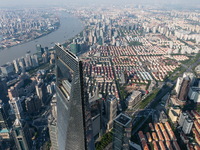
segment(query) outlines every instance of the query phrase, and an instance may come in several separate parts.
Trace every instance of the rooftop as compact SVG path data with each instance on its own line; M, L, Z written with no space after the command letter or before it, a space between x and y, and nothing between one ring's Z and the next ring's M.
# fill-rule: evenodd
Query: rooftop
M108 95L106 99L107 101L111 101L116 100L116 97L113 95Z
M124 126L126 126L130 123L132 119L124 114L120 113L122 114L120 114L116 117L115 122L116 122Z
M0 133L6 133L10 132L6 129L2 129L1 131L0 129Z

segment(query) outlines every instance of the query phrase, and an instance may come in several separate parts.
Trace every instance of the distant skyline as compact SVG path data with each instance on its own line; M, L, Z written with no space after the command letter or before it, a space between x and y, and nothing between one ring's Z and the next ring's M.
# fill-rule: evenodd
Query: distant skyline
M200 6L200 0L0 0L0 7L27 7L25 6L29 7L34 6L32 7L39 6L59 6L76 5L81 6L85 6L98 4L111 4L116 5L120 4L127 5L131 3L132 4L162 4L173 5L177 5L182 6L180 5L187 6Z

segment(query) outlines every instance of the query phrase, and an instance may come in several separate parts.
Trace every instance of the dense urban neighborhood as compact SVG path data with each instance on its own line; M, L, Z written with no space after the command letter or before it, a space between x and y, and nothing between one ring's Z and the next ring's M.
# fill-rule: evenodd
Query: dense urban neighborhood
M163 9L153 6L133 5L135 6L80 7L72 9L63 8L39 9L0 10L0 48L5 48L29 41L49 33L60 27L60 21L56 14L66 12L79 19L84 26L84 30L73 38L55 44L55 48L39 44L35 45L36 53L32 54L28 52L23 56L5 64L0 64L0 97L1 101L0 114L0 149L22 149L32 150L45 149L58 150L60 145L65 145L61 137L69 136L75 130L59 131L66 126L65 121L74 122L81 116L75 105L83 111L84 121L77 122L77 133L79 125L84 124L87 143L93 142L96 150L115 150L119 149L128 150L164 150L168 149L173 150L196 150L200 149L200 21L200 10ZM84 100L80 108L77 100L81 94ZM65 112L71 112L71 120L70 118ZM66 102L62 101L65 96Z

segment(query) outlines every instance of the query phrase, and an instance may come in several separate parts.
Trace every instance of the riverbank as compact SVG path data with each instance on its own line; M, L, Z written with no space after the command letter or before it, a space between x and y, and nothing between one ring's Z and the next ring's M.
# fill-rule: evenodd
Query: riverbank
M24 57L27 51L30 51L32 54L36 52L36 45L39 44L43 46L41 47L54 47L55 43L63 43L70 39L74 37L82 31L83 31L84 27L79 18L73 16L67 13L64 13L64 12L59 16L60 20L60 27L56 30L47 35L41 37L31 41L15 46L8 48L5 49L0 51L0 66L8 62L10 62L17 58Z
M46 32L43 34L37 37L32 38L28 40L26 40L22 42L11 46L5 47L0 47L0 51L3 50L5 50L13 47L16 46L27 43L28 42L32 42L30 41L36 40L47 35L52 33L53 32L54 32L59 29L60 25L60 21L58 27L57 25L55 29L48 32Z

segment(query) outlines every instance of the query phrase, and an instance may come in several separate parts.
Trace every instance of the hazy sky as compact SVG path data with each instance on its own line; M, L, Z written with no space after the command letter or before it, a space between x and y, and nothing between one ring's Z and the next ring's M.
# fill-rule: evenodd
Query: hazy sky
M171 5L176 4L181 5L179 4L188 5L200 5L200 0L0 0L0 7L19 6L17 7L24 6L42 6L47 5L45 6L56 5L67 5L72 3L75 4L80 4L78 5L86 4L84 5L93 4L109 3L114 4L120 4L120 3L125 5L125 3L141 3L146 4L144 3L161 4L167 4Z

